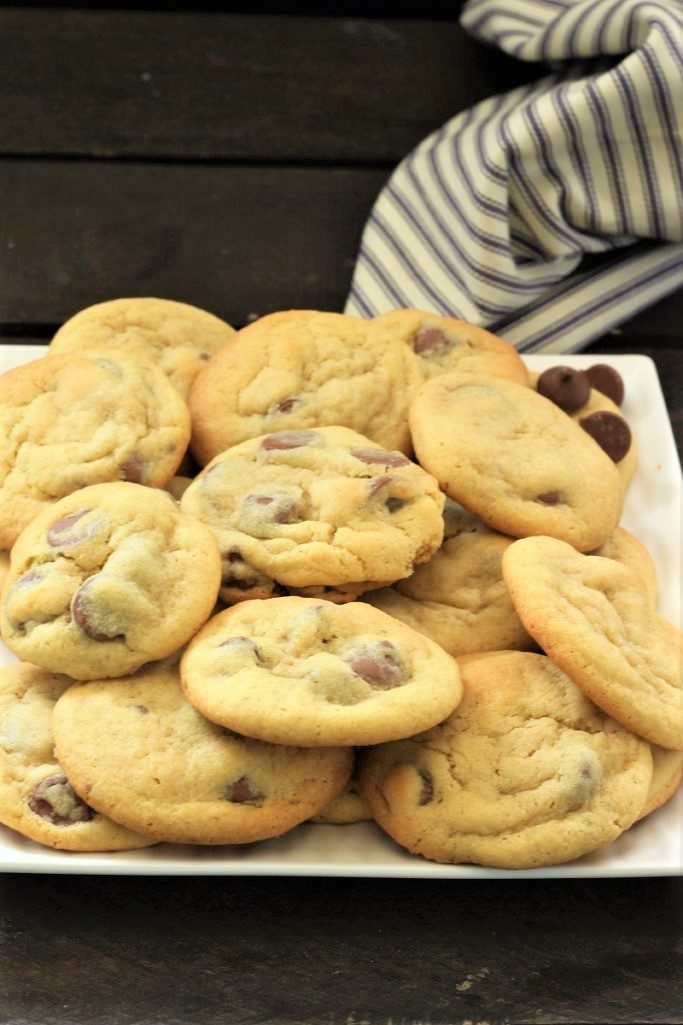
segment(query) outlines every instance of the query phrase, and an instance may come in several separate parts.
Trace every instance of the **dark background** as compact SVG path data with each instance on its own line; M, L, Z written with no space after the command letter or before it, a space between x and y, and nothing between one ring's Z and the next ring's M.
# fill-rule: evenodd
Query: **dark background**
M471 41L457 26L458 3L423 3L404 8L370 0L365 3L303 5L251 4L142 5L0 5L0 341L46 341L62 321L84 305L124 295L160 295L205 307L237 326L272 310L293 307L342 309L364 221L389 172L424 136L475 101L539 76L538 70ZM3 875L0 879L0 1022L9 1025L170 1025L228 1023L294 1025L537 1025L683 1022L680 964L683 888L677 879L455 881L247 878L123 878ZM594 352L647 352L657 362L680 449L682 413L680 336L683 300L680 291L592 345Z

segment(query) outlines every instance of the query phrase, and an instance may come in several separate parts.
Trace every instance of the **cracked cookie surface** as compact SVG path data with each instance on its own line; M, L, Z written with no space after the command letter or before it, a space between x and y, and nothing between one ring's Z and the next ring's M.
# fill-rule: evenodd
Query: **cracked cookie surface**
M23 528L46 506L82 487L109 481L125 480L160 488L173 476L189 443L190 423L187 406L161 371L151 363L121 357L50 355L0 375L0 548L10 548Z
M313 429L322 426L344 426L364 435L387 450L411 451L407 419L408 399L422 378L413 353L401 342L388 343L385 337L368 332L366 320L335 313L295 310L270 314L237 332L199 373L190 393L189 404L192 417L192 449L199 462L204 465L221 452L248 439L276 431Z
M44 510L26 528L12 549L10 570L2 592L0 626L4 643L22 659L77 679L123 676L149 661L164 658L179 649L209 617L214 607L220 581L220 555L213 535L205 525L182 512L167 492L130 483L109 483L84 488Z
M180 508L204 521L216 535L223 562L222 600L230 603L253 598L265 598L281 593L280 586L294 592L315 588L328 600L348 599L364 591L409 575L415 564L428 560L441 542L443 497L434 478L398 451L387 452L348 428L328 427L315 430L276 432L241 444L217 456L183 493Z
M188 698L208 718L238 732L274 743L311 745L366 745L408 735L441 720L455 708L462 694L457 662L433 642L376 609L356 601L345 605L292 596L240 603L213 617L192 641L181 659L181 678Z
M529 374L525 364L517 349L504 340L482 328L451 317L441 316L417 309L406 308L391 311L371 319L367 322L370 331L401 342L414 353L423 379L454 371L487 375L509 379L525 386L529 384Z
M183 398L187 398L193 380L209 358L234 334L234 329L215 315L194 306L176 301L150 297L134 297L114 299L90 306L78 312L63 324L52 339L49 348L50 354L65 353L89 354L97 350L118 350L135 358L149 359L156 363L172 383Z
M612 559L578 553L570 546L549 536L520 539L505 552L502 571L520 618L541 647L598 706L627 728L655 744L672 749L683 749L683 639L680 631L657 612L641 574Z
M56 704L53 716L57 755L82 798L111 817L160 841L211 845L248 843L282 834L312 816L345 788L353 767L353 751L342 748L302 748L266 744L231 733L208 721L187 702L180 687L177 668L150 667L117 681L93 681L68 690Z
M623 485L614 463L588 434L548 399L514 382L476 375L447 374L432 379L422 386L410 405L410 423L415 451L420 464L437 478L444 492L501 533L517 537L546 534L563 539L582 551L592 550L603 543L618 523L622 511Z
M432 860L444 863L471 863L504 868L530 868L569 861L609 843L635 821L645 799L653 772L650 747L599 711L546 656L525 652L499 652L460 659L465 694L454 714L433 729L403 741L379 746L364 753L360 774L361 790L378 824L401 845Z
M97 812L78 797L55 756L51 718L56 701L73 684L73 680L21 662L0 670L0 822L37 842L57 849L83 852L125 850L149 846L154 840L129 830Z
M455 504L448 500L444 514L446 540L428 563L417 567L411 576L388 587L363 595L362 600L382 610L429 637L454 656L500 649L525 649L534 647L535 643L524 628L511 600L503 579L501 565L503 553L514 540L489 529L482 521L461 509L454 512Z

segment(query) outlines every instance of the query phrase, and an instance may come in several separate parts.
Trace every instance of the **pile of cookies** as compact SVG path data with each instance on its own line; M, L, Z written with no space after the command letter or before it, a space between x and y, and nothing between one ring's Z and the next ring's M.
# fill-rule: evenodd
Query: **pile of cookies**
M672 796L683 774L682 634L656 612L657 579L649 553L620 523L625 493L637 465L637 445L620 410L623 383L609 366L582 372L558 366L535 378L512 346L480 328L418 310L400 310L367 320L317 310L268 314L240 331L189 305L158 299L121 299L84 309L60 328L45 357L0 376L0 547L6 552L0 614L1 639L21 661L0 671L0 822L45 845L72 851L125 850L157 843L246 844L279 835L306 821L341 823L371 819L405 849L438 862L524 868L567 862L605 845Z

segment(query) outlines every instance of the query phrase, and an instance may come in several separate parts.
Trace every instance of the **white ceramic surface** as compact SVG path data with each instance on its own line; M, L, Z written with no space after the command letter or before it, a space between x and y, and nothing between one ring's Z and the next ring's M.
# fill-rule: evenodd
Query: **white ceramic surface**
M466 866L437 865L405 852L372 823L343 826L303 824L281 838L246 846L202 847L163 845L138 851L109 854L71 854L44 848L10 830L0 827L0 871L94 874L337 876L471 879L502 878L658 876L681 874L683 867L683 787L672 801L627 832L612 844L572 863L535 870L513 871ZM539 371L558 363L584 368L598 362L610 363L623 377L627 396L622 410L637 440L640 463L627 495L622 524L644 542L656 562L660 590L659 611L671 621L681 625L681 535L682 489L681 472L670 424L654 364L646 356L591 356L532 356L527 359L530 369ZM0 344L0 372L44 355L44 347ZM0 643L0 666L17 659Z

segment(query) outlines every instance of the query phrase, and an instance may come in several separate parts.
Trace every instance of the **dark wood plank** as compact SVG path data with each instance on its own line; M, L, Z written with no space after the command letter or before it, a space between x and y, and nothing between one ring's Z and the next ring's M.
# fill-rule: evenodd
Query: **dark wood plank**
M57 324L81 307L107 298L129 295L157 295L195 303L240 326L257 315L289 307L338 309L346 294L362 226L387 172L373 169L262 168L136 164L24 161L0 163L0 194L12 200L0 206L0 237L8 241L0 250L0 323Z
M495 882L291 879L150 879L36 876L3 879L0 888L6 928L0 934L0 957L4 971L2 1020L13 1025L332 1025L552 1025L679 1022L683 996L677 959L683 898L681 880L638 880Z
M539 70L479 44L460 29L454 12L451 22L277 16L263 17L219 13L11 8L0 8L0 34L7 59L0 62L0 154L118 157L162 157L198 159L396 162L443 122L480 99L539 75Z
M413 5L400 5L394 0L318 0L315 5L316 16L344 17L422 19L453 20L465 0L423 0ZM172 8L197 12L220 12L258 14L282 14L283 3L275 0L202 0L195 3L174 3ZM81 0L80 4L72 0L51 0L50 8L83 8L160 11L167 12L170 6L168 0ZM287 5L287 13L294 15L310 13L311 4L302 0L295 0ZM21 0L21 7L45 8L47 0Z
M291 308L343 309L363 226L388 172L377 168L259 167L75 161L0 161L0 193L9 200L0 206L0 281L0 325L44 325L47 334L76 310L103 299L129 295L157 295L189 302L211 310L237 326L273 310ZM644 348L653 340L677 347L683 314L683 290L677 292L622 328L628 340Z

